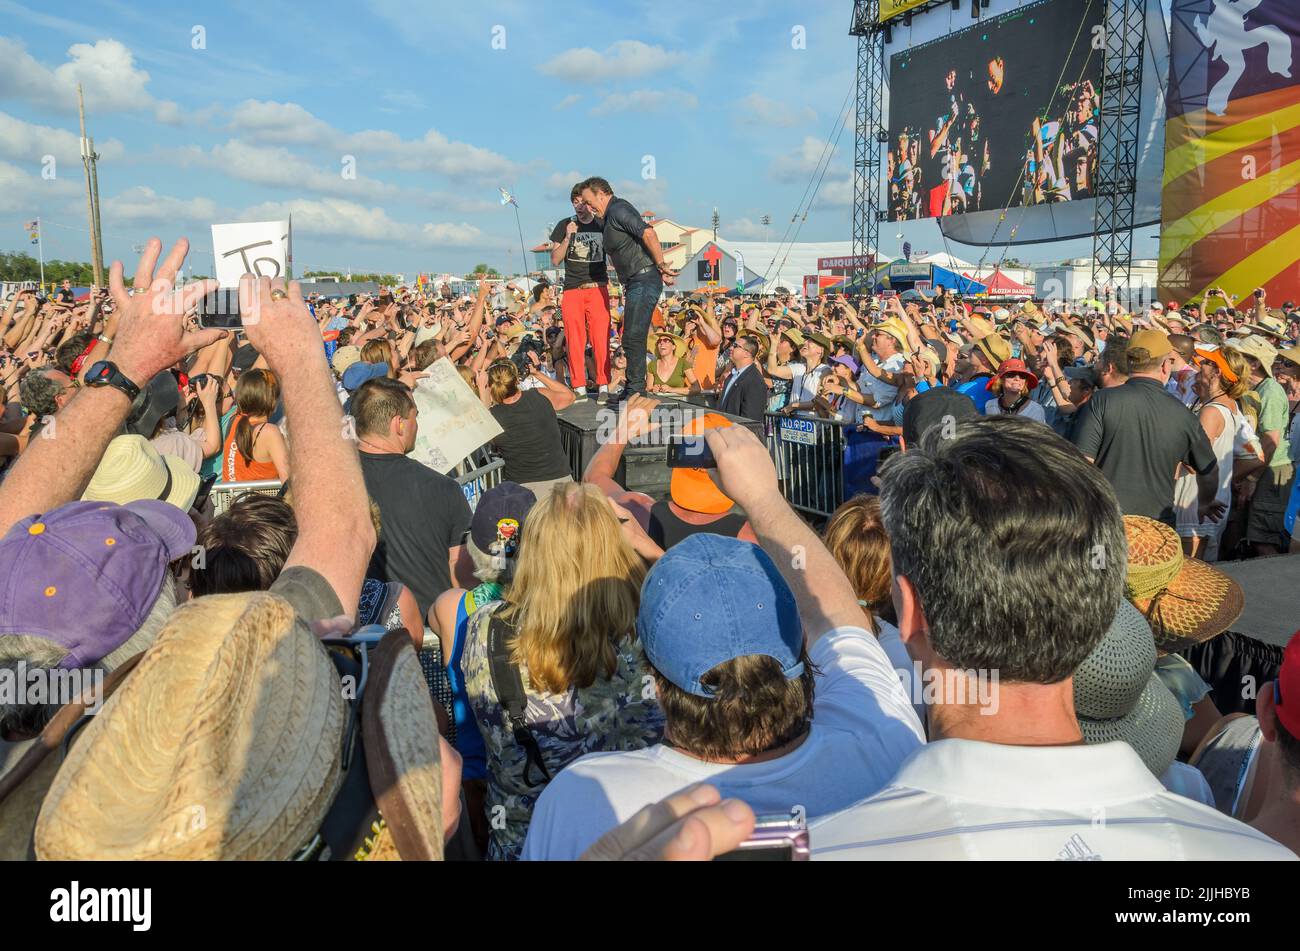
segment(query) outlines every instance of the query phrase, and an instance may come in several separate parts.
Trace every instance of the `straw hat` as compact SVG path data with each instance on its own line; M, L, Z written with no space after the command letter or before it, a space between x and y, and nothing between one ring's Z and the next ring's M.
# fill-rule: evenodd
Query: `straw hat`
M688 346L686 340L679 334L667 331L657 331L651 334L653 341L652 351L657 358L657 350L658 340L661 338L671 339L674 343L674 351L677 359L681 359L685 354Z
M1257 322L1243 325L1252 332L1274 337L1280 340L1285 337L1287 328L1286 323L1283 319L1270 313L1266 313L1260 316Z
M995 368L999 366L1011 356L1010 348L1005 339L995 334L988 334L976 340L974 346L979 349L988 361L991 367Z
M128 680L83 731L52 784L36 826L35 849L40 859L289 859L315 836L342 780L340 764L346 710L339 677L324 648L285 600L267 592L202 597L178 608Z
M1181 704L1155 672L1157 652L1154 636L1142 614L1129 601L1121 600L1114 619L1101 640L1073 674L1073 691L1076 715L1086 744L1097 744L1121 740L1131 746L1155 776L1161 776L1175 760L1181 741L1185 721Z
M194 469L179 457L161 454L141 435L121 435L110 441L92 478L81 498L85 501L105 501L124 505L130 502L148 499L167 502L187 512L195 501L201 481Z
M700 469L676 468L671 470L670 495L673 502L689 511L706 514L719 514L729 511L735 503L716 486L706 470ZM734 424L721 414L710 413L695 418L682 427L682 436L700 436L708 429L729 427Z
M908 338L906 328L898 318L892 318L871 326L871 331L883 333L892 337L898 342L901 349L906 351Z
M353 344L337 348L330 363L333 369L340 377L352 365L360 361L361 357L361 349Z
M1232 345L1242 353L1253 357L1260 362L1264 374L1268 377L1272 377L1272 366L1277 356L1277 349L1273 344L1257 334L1252 334L1236 342Z
M1244 606L1244 593L1234 579L1201 561L1184 557L1179 536L1172 527L1149 517L1126 515L1124 521L1128 545L1128 568L1125 594L1143 614L1153 630L1158 648L1167 653L1176 652L1206 641L1225 631L1240 615Z

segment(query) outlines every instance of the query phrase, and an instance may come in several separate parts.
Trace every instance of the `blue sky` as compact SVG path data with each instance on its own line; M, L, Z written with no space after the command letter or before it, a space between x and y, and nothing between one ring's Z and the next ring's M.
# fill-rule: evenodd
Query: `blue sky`
M295 217L295 268L404 271L465 270L481 260L510 271L520 267L514 210L500 207L498 185L518 196L525 240L532 246L568 210L568 189L577 178L601 173L640 208L704 227L717 205L723 238L764 240L761 216L771 215L774 241L792 217L853 84L856 40L847 34L851 3L778 0L571 4L494 0L472 3L363 0L292 5L238 0L219 5L105 2L21 4L0 2L0 249L27 250L22 221L43 216L46 257L89 259L82 173L77 150L76 79L83 80L97 151L106 259L133 260L132 247L151 235L191 238L195 271L210 274L210 223ZM850 234L852 127L850 119L799 240L847 240ZM906 226L914 246L942 250L936 227L925 223ZM1026 260L1087 253L1086 246L1021 251ZM892 251L896 225L882 225L882 244ZM47 155L55 158L53 178L41 175Z

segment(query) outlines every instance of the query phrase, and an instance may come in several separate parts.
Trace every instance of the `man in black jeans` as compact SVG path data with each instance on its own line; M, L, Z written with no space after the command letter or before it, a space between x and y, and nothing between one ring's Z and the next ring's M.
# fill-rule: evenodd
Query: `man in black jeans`
M581 199L604 223L604 246L607 259L613 263L624 289L624 309L622 341L627 358L627 381L621 391L610 394L608 405L617 405L632 394L645 394L647 337L654 308L664 287L673 285L675 274L664 262L662 249L656 234L629 201L614 197L609 182L602 177L592 177L581 183Z

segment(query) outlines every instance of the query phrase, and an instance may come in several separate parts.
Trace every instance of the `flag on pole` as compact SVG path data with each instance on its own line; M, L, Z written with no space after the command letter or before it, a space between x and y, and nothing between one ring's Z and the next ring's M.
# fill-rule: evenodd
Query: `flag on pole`
M518 207L518 203L512 194L503 187L498 187L501 195L501 203L503 206L508 204Z
M39 228L39 219L24 223L24 229L29 232L30 244L38 244L40 239Z

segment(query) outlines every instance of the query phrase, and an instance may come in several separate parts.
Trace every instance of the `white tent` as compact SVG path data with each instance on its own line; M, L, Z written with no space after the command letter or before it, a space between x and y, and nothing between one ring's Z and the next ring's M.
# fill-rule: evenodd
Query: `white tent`
M796 292L801 292L804 276L818 274L817 262L819 258L852 256L852 241L788 243L770 242L743 242L718 239L719 246L732 255L741 254L747 271L751 271L766 277L765 290L774 290L777 284Z
M937 252L916 259L913 263L934 264L946 268L955 272L970 271L974 270L975 264L964 260L945 252Z

